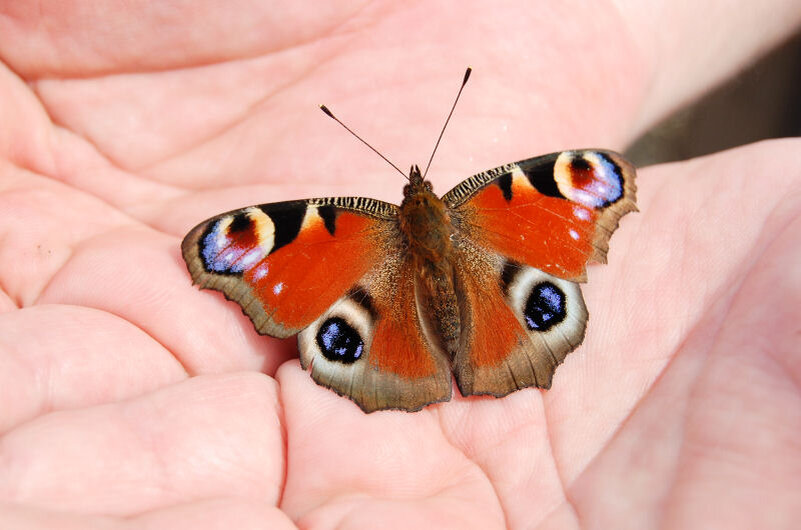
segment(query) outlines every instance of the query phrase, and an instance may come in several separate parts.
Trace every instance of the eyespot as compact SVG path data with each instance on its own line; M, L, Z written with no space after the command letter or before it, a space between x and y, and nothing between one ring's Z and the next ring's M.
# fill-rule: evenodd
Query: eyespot
M545 281L537 284L533 287L524 307L523 313L524 319L529 329L536 331L546 331L555 325L561 322L565 319L567 313L564 292L551 282Z
M207 271L219 274L240 274L250 269L267 256L274 246L275 226L271 219L261 210L255 207L251 207L232 215L225 216L210 224L198 243L198 250Z
M358 361L368 357L373 329L373 318L370 298L362 288L356 287L338 301L323 315L298 334L298 341L301 364L304 369L314 363L313 373L330 375L347 366L356 366Z
M587 314L580 288L577 283L555 277L537 269L508 261L501 270L500 283L509 304L515 312L521 324L530 334L540 336L569 336L577 339L583 335Z
M604 208L621 199L624 192L624 184L621 169L606 153L594 151L564 151L558 157L554 166L554 179L561 194L565 197L575 202L591 208Z
M315 338L318 346L321 352L327 359L345 364L350 364L358 360L362 355L364 348L364 342L358 331L351 326L343 319L339 317L333 317L328 319L320 326Z

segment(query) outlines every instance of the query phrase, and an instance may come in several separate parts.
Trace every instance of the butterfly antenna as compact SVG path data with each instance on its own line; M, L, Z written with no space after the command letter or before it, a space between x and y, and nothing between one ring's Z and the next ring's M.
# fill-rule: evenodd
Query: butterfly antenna
M465 72L463 80L454 102L443 127L436 142L435 146L430 157L424 173L423 174L423 180L426 176L435 154L442 138L445 130L454 111L463 89L469 78L472 71L472 67L468 67Z
M409 176L408 176L376 149L343 123L324 105L320 105L320 109L327 115L334 120L369 148L384 160L408 180L409 180Z

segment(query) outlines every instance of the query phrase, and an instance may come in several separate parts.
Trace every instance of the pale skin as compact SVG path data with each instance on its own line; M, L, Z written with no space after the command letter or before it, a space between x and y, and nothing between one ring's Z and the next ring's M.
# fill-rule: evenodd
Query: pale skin
M801 516L801 143L798 139L768 141L695 160L640 170L637 214L627 215L612 239L608 266L591 266L584 292L591 316L586 341L557 371L551 391L522 390L503 399L459 397L416 413L362 413L352 402L316 385L299 366L294 342L258 336L238 308L218 294L193 288L178 251L182 234L207 216L250 204L325 195L364 195L399 203L403 179L316 109L322 102L399 165L424 164L467 64L475 69L428 177L440 195L474 172L546 152L583 146L620 149L654 121L730 74L793 31L801 19L799 2L778 0L729 8L724 1L681 9L672 3L602 2L568 8L549 1L540 5L324 4L284 11L252 2L123 3L95 11L85 3L0 2L0 404L0 528L290 528L438 527L483 528L790 528Z

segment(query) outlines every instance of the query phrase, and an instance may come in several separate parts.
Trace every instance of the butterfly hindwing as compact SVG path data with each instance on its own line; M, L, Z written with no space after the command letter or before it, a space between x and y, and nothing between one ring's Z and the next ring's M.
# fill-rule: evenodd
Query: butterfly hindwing
M495 263L480 272L460 274L458 282L463 296L463 328L465 332L460 350L454 360L454 372L462 395L489 394L499 397L516 390L532 386L549 389L554 371L568 353L577 347L583 340L588 314L584 303L579 284L555 277L537 269L505 260L499 256L486 257Z
M298 335L302 367L310 371L315 381L353 399L365 412L386 409L419 410L426 405L450 399L452 383L450 363L444 353L430 340L416 300L413 273L396 255L391 256L363 280L361 285L333 304L324 314Z

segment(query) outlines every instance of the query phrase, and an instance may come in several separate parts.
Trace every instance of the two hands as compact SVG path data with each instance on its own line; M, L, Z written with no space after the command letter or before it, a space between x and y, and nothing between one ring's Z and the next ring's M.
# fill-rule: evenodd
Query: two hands
M295 342L259 337L237 307L217 294L192 288L179 253L179 239L198 220L238 206L313 196L362 195L398 202L403 180L316 109L322 102L402 167L425 161L466 64L475 70L429 174L439 194L473 172L559 149L585 147L621 148L653 120L704 89L789 31L801 18L793 2L775 2L762 12L730 13L709 27L712 12L637 12L638 4L585 8L477 5L460 15L441 7L342 6L311 14L248 6L126 4L100 13L63 3L31 9L24 3L0 5L0 158L0 527L42 528L140 523L157 527L402 526L520 527L779 526L800 518L801 344L798 316L801 293L801 145L796 139L766 142L692 161L644 169L638 176L640 214L627 216L611 240L608 266L591 268L584 294L591 314L586 341L557 371L551 391L528 389L502 399L458 397L414 414L391 412L364 415L354 404L314 384L295 359Z

